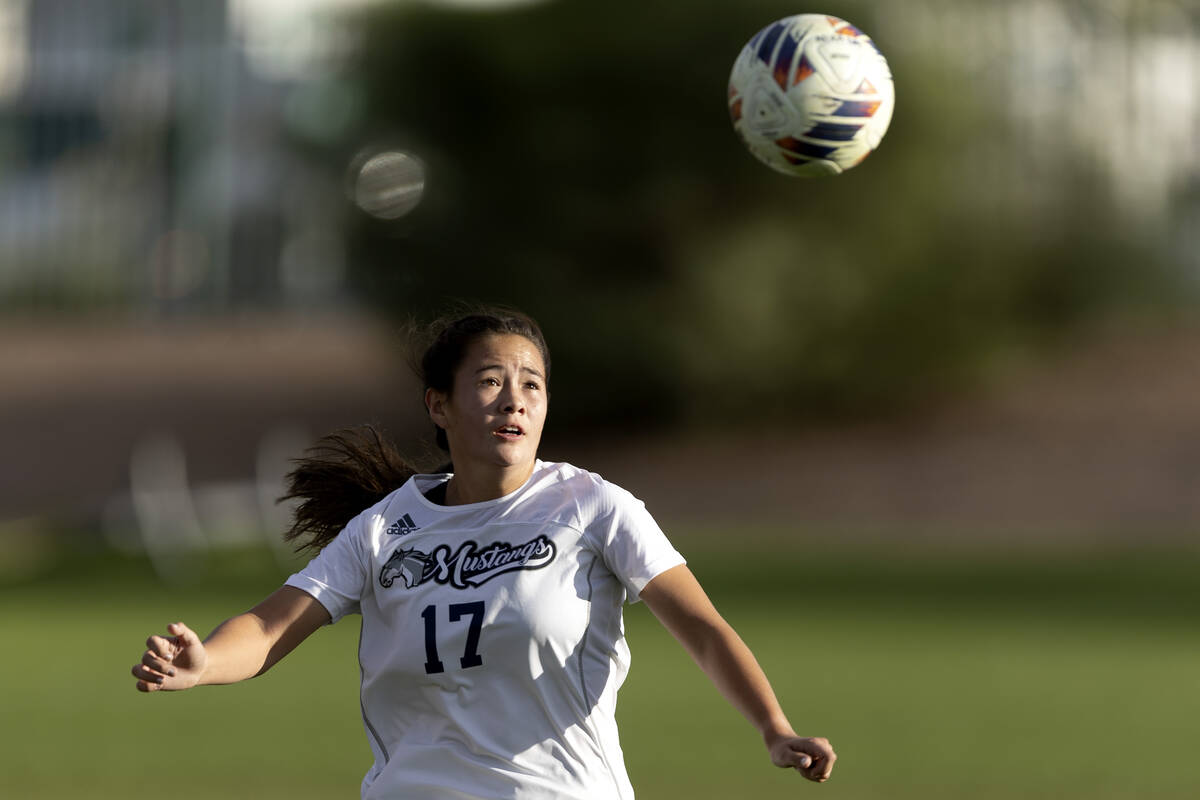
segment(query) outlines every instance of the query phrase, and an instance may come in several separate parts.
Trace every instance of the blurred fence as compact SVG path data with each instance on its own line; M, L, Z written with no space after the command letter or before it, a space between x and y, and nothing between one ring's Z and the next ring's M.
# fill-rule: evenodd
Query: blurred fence
M1051 202L1079 171L1092 173L1117 205L1130 234L1151 237L1187 253L1192 269L1200 270L1193 232L1200 209L1200 11L1193 3L1165 0L1095 3L1084 0L1023 0L1007 3L929 1L887 5L880 11L890 47L910 55L934 73L952 74L961 70L967 81L953 87L1002 110L1000 135L982 128L964 131L952 118L954 99L944 101L947 126L969 141L968 158L953 165L968 170L978 200L1019 202L1050 227L1066 210Z
M0 307L45 312L94 307L224 310L242 306L326 305L346 296L347 247L341 222L347 201L340 180L347 166L313 161L299 144L352 140L366 131L357 88L341 68L353 50L353 20L337 24L338 3L304 2L281 14L278 4L135 0L2 0L0 9ZM1115 202L1128 235L1148 239L1196 271L1200 214L1200 50L1195 6L1171 0L1095 4L1068 0L1025 0L1005 4L927 0L869 8L836 2L830 10L862 20L898 66L899 127L913 122L912 108L929 117L926 168L956 176L945 182L981 215L1014 206L1050 230L1071 208L1063 192L1081 173ZM762 20L786 10L779 3L753 3ZM703 59L731 63L733 53L699 53ZM716 97L713 125L723 125Z
M344 265L334 224L341 193L315 181L312 170L287 145L287 101L295 98L296 79L256 70L227 3L141 0L6 0L0 7L0 286L0 307L46 313L111 310L222 312L231 308L337 303Z

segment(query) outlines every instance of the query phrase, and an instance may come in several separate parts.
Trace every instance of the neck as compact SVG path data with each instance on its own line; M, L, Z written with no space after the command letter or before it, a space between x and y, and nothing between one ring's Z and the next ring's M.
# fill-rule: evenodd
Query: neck
M460 471L456 463L456 472L447 485L446 500L447 505L459 505L484 502L502 497L519 489L529 478L533 470L533 464L505 468L481 474L472 470Z

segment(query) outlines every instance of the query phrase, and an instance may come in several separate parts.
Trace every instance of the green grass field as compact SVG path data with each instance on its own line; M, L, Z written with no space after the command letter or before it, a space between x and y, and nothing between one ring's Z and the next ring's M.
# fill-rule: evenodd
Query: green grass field
M642 606L631 607L626 618L634 664L618 710L627 763L640 798L1075 798L1193 798L1200 787L1193 751L1200 736L1200 558L1192 551L1044 555L979 553L950 556L888 548L819 551L797 545L732 558L699 539L681 543L716 603L757 653L800 733L829 736L841 756L833 781L819 787L769 765L755 733L722 699ZM0 629L6 657L1 664L0 796L16 798L128 798L132 796L286 798L355 797L369 757L357 703L356 624L349 620L318 634L267 676L239 685L171 695L138 695L129 672L148 634L179 618L204 632L272 589L282 575L265 553L244 553L181 588L167 588L144 562L105 556L68 558L49 574L0 586Z

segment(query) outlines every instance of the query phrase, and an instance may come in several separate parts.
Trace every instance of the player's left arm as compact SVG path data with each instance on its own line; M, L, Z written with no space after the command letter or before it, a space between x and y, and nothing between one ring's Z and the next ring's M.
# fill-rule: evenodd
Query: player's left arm
M773 763L781 767L792 767L811 780L823 783L830 775L836 756L828 741L820 737L800 737L793 730L759 664L746 644L718 612L691 571L683 564L658 575L643 588L639 596L659 620L683 646L731 704L751 722L762 735Z

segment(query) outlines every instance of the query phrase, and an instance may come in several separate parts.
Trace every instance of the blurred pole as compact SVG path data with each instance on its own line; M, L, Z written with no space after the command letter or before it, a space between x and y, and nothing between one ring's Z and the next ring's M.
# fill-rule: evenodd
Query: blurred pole
M161 222L151 234L160 242L165 242L164 234L176 229L178 212L179 170L179 129L181 123L179 109L178 50L181 40L178 0L167 0L162 7L164 16L164 41L163 67L166 74L165 108L161 158L162 174ZM169 282L173 280L179 265L175 248L168 246L156 247L152 250L151 300L150 305L155 315L169 314L168 304L170 295Z

